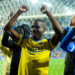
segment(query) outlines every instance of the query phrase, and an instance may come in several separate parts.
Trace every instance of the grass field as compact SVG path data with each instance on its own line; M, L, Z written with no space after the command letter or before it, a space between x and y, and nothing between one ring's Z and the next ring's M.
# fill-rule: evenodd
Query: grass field
M63 75L64 69L64 67L65 63L64 65L65 59L51 59L49 65L50 65L49 70L49 75Z
M63 75L64 67L64 61L66 60L62 59L51 59L49 65L50 65L49 70L49 75ZM3 62L5 61L0 61L0 75L3 75Z
M3 60L1 61L0 59L0 75L3 75L3 65L4 61Z

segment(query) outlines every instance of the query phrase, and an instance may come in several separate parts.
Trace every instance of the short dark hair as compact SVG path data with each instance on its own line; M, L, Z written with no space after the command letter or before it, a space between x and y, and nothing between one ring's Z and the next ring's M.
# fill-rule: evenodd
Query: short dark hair
M44 23L44 21L40 19L36 19L35 22L39 21Z
M32 25L34 24L32 23L37 24L37 22L41 22L43 26L44 25L45 27L45 25L44 21L40 19L36 19L36 20L30 22L31 26Z
M37 22L41 22L41 24L43 27L44 28L45 28L45 24L43 20L39 19L36 19L35 22L37 25Z
M30 36L30 26L26 24L22 24L22 25L15 28L15 29L19 34L23 34L24 32L24 35L29 36ZM24 29L23 30L23 32L19 29L20 28Z

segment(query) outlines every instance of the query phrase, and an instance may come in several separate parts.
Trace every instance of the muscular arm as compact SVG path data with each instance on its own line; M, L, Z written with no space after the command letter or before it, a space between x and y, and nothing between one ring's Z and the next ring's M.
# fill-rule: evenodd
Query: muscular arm
M53 44L53 45L57 45L59 41L61 41L65 35L66 35L70 28L68 26L67 28L63 30L63 34L58 35L54 34L51 39L51 40Z
M41 8L41 11L47 15L52 24L52 26L55 32L55 36L54 34L52 38L51 39L51 40L53 44L53 45L57 45L57 44L60 40L61 35L63 34L63 30L62 29L57 21L51 13L46 6L45 6Z
M20 14L18 10L16 13L9 21L6 25L4 29L12 38L13 40L18 41L19 39L19 34L14 30L12 28L15 24L16 21ZM15 37L14 38L14 36L15 36Z
M49 10L46 12L46 14L49 18L50 22L51 21L53 29L54 29L55 33L52 37L51 40L53 44L53 45L57 45L60 40L63 33L63 31L59 24L52 14L51 14Z
M15 14L9 21L6 25L4 29L12 38L13 40L18 41L20 37L20 35L14 30L11 28L14 26L17 19L20 15L22 13L27 11L28 10L26 6L20 6L19 10L15 13Z
M52 26L56 34L59 35L63 33L63 31L56 19L54 17L48 9L46 13L46 14L49 18L50 22L51 20Z

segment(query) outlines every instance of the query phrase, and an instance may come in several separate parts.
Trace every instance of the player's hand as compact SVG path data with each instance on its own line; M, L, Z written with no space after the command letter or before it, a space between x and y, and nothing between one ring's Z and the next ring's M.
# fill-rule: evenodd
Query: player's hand
M23 5L21 5L19 9L19 11L20 13L25 12L29 11L28 10L27 6Z
M48 9L46 5L43 5L41 8L41 12L43 13L47 13L48 11Z
M75 28L75 16L73 16L71 22L70 21L70 26L74 26Z

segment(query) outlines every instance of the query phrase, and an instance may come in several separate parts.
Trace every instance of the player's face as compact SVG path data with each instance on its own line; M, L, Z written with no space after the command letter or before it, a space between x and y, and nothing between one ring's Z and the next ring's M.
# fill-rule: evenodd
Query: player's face
M35 23L36 22L32 23L31 30L31 32L33 39L39 40L40 39L43 37L43 34L45 30L43 26L43 24L42 26L40 21L37 22Z

